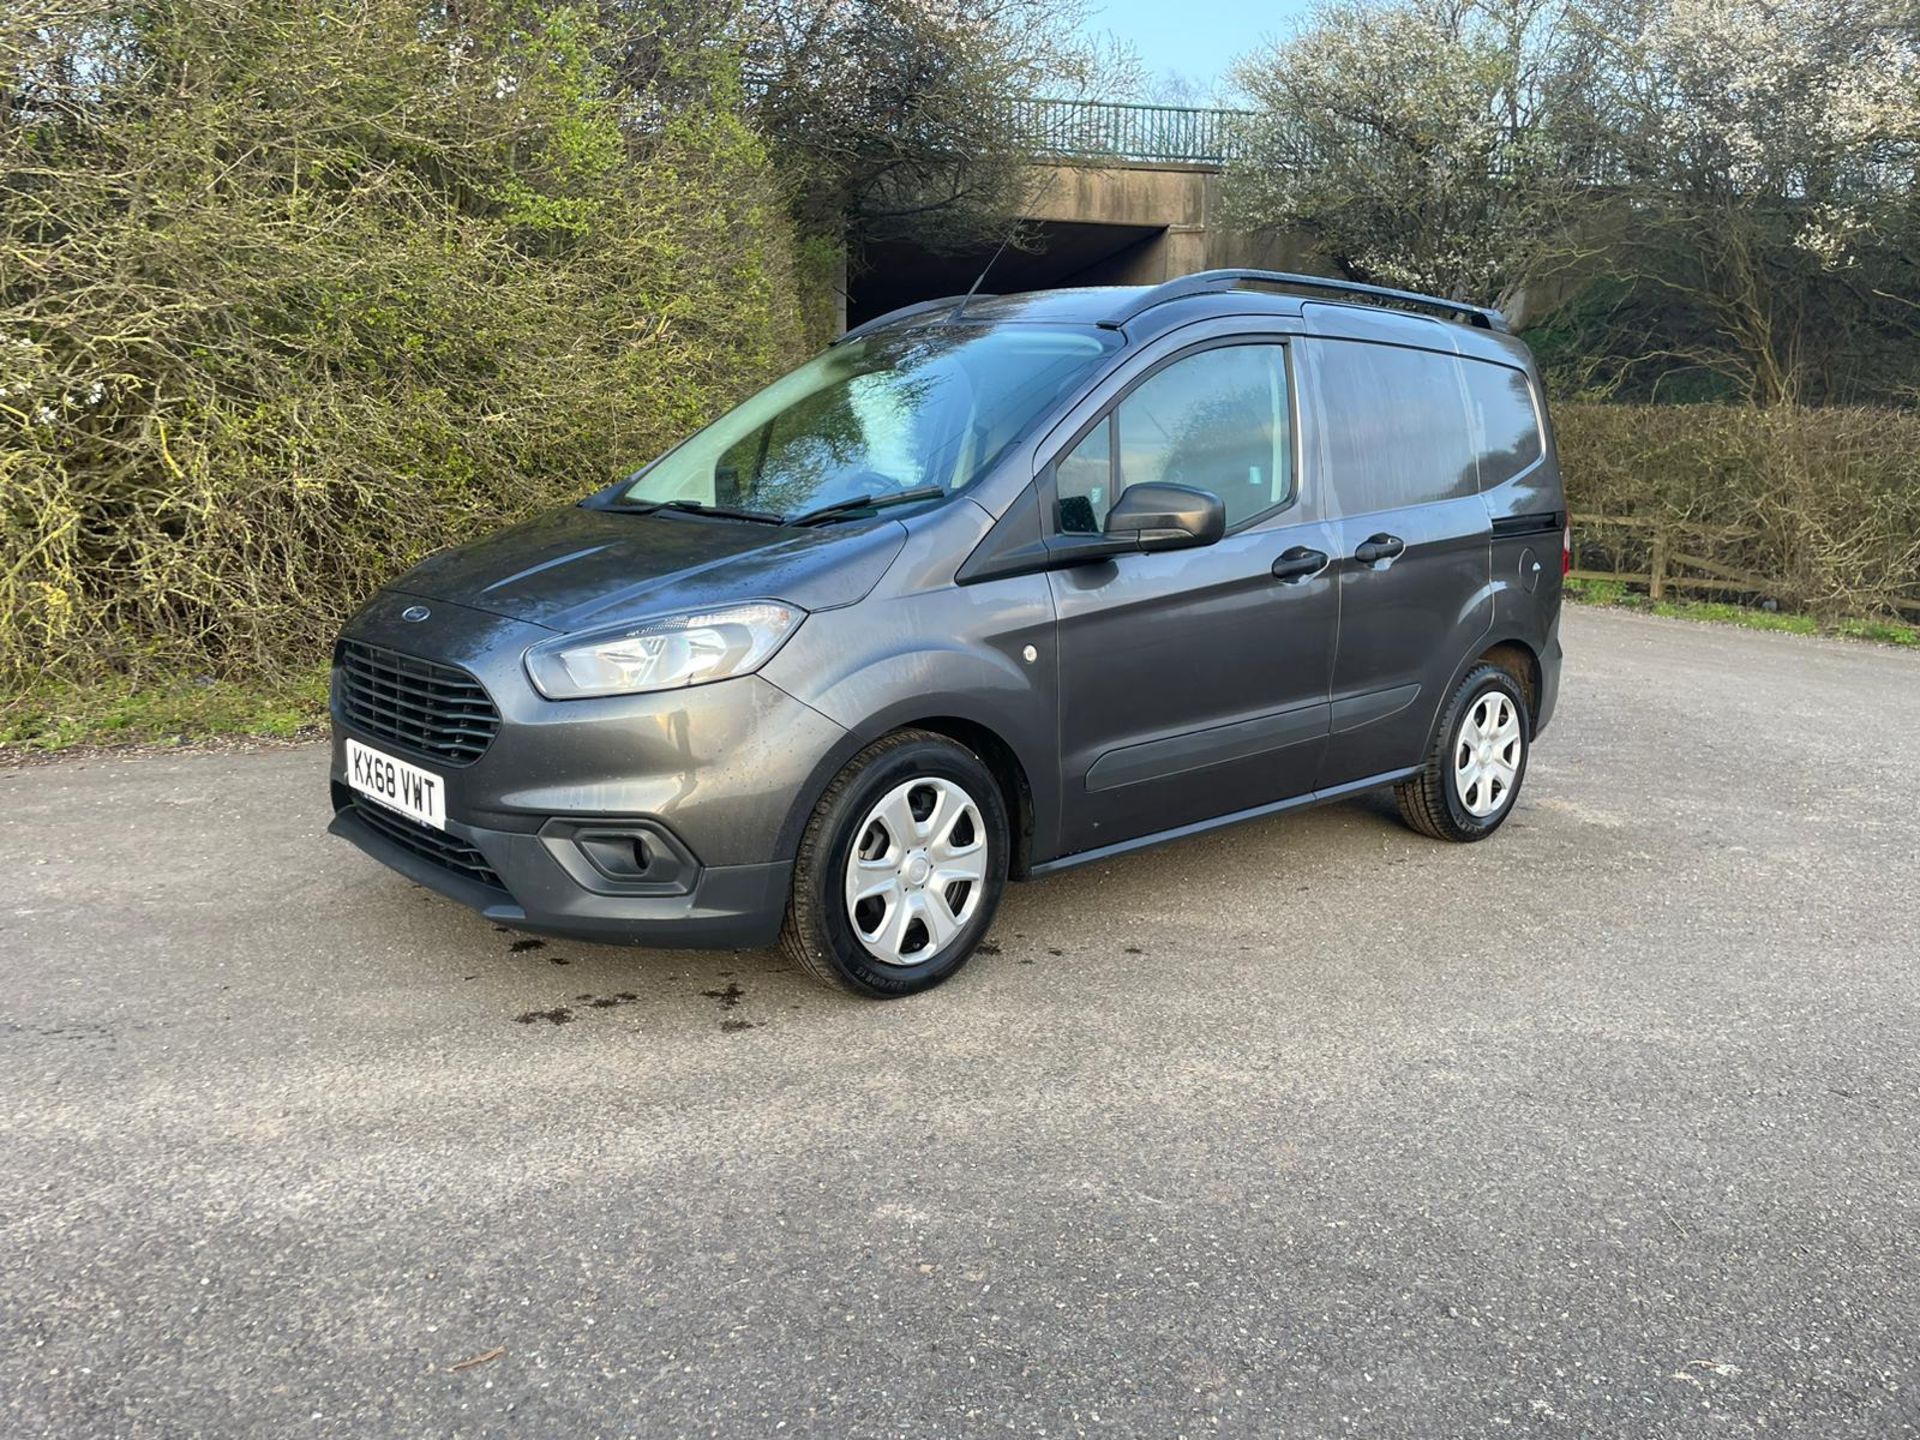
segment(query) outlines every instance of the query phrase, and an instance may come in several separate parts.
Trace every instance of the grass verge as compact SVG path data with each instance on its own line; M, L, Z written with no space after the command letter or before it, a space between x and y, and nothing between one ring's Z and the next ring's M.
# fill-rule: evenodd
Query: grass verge
M308 673L276 680L227 681L181 676L135 683L121 678L85 684L49 681L0 696L0 757L89 748L185 745L217 739L293 739L325 725L328 672L323 665Z
M1734 625L1750 629L1809 635L1827 635L1908 647L1920 647L1920 627L1890 621L1850 619L1825 624L1809 614L1769 611L1729 603L1664 599L1655 603L1650 597L1632 591L1620 581L1567 580L1565 593L1569 599L1586 604L1632 609L1665 617Z

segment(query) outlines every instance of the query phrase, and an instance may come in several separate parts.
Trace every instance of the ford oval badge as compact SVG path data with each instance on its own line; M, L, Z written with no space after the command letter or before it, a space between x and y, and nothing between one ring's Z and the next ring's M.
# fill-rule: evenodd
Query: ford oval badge
M401 614L402 620L410 622L422 622L429 618L431 612L428 607L421 605L413 605L404 610Z

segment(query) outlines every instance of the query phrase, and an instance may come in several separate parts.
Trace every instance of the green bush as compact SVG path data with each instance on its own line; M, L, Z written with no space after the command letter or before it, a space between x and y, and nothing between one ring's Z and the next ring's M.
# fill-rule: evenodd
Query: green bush
M0 20L0 678L17 687L30 675L306 674L343 616L381 582L430 551L593 489L646 459L793 358L800 332L790 229L761 144L739 117L737 73L710 56L696 85L678 75L672 104L613 84L592 6L431 5L403 0L158 0L143 7L89 0L29 0Z
M1920 413L1891 409L1573 404L1553 407L1571 508L1576 512L1663 522L1672 529L1669 543L1728 570L1768 580L1767 591L1788 606L1828 618L1883 615L1920 602ZM1577 535L1611 544L1628 562L1615 568L1645 568L1650 530L1576 526Z

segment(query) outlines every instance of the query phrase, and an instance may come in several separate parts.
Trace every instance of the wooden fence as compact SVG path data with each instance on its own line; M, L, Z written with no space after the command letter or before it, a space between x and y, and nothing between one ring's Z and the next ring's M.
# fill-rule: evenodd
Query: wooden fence
M1768 597L1784 605L1799 604L1800 597L1786 580L1752 573L1692 552L1716 542L1736 542L1755 538L1752 531L1651 518L1572 512L1574 555L1579 559L1583 537L1597 542L1608 531L1640 538L1647 557L1647 569L1636 571L1602 570L1575 566L1568 578L1645 586L1653 600L1664 599L1670 590ZM1886 602L1904 615L1920 616L1920 600L1893 598ZM1622 547L1608 542L1606 548L1616 551Z

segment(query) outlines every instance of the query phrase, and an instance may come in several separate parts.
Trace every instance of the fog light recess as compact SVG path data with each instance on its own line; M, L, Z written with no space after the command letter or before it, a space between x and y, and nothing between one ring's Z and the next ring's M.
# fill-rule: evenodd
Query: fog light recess
M670 832L652 822L593 821L589 822L555 819L543 826L540 835L550 854L584 889L603 894L663 895L688 893L698 872L698 862Z

